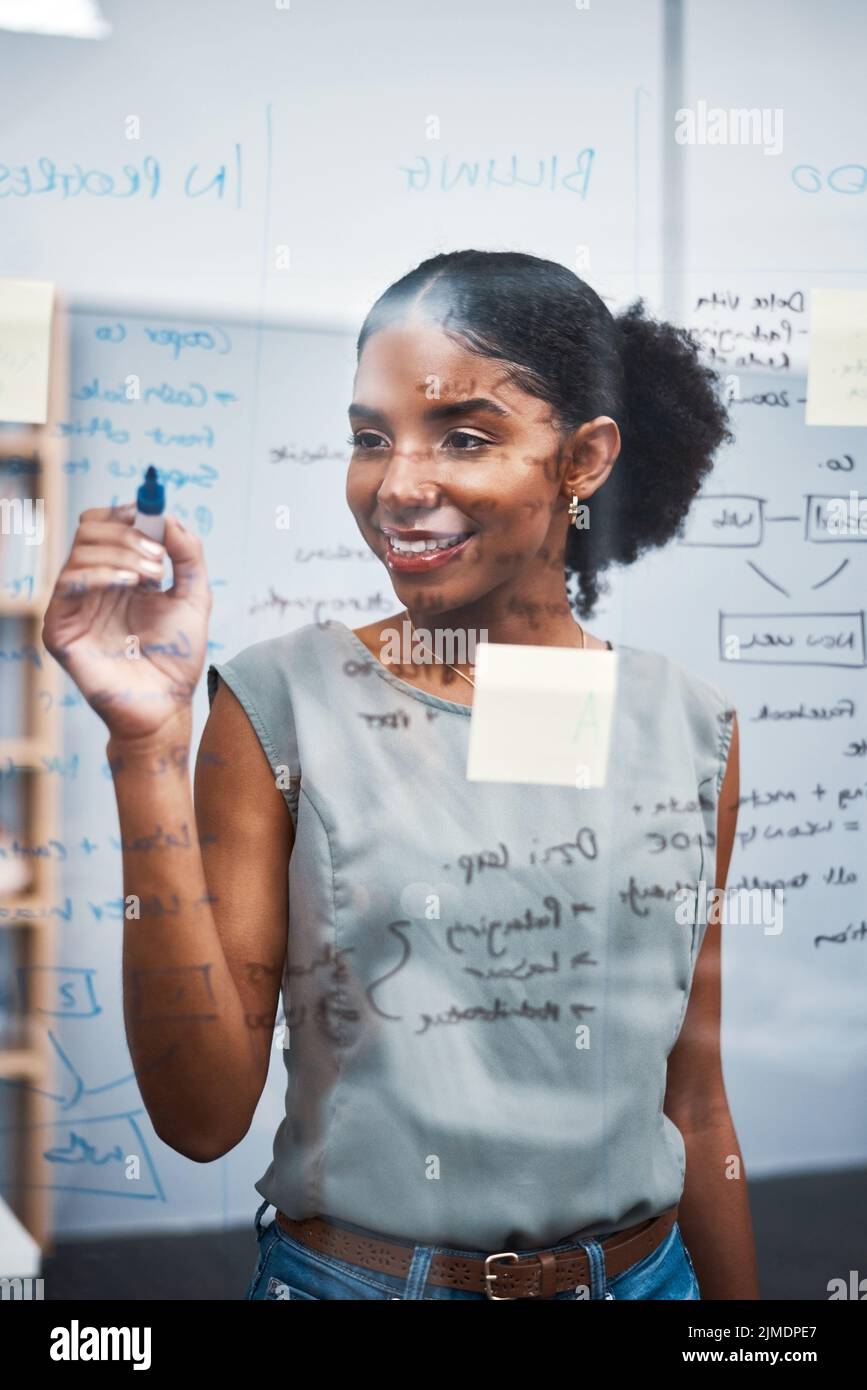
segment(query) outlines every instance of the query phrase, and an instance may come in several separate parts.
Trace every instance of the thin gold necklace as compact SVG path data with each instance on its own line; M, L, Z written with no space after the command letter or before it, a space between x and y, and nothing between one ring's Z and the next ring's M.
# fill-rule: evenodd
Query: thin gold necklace
M443 661L433 653L435 660L452 670L456 674L466 681L475 689L475 682L471 678L449 663ZM582 640L580 649L584 650L586 646L586 637L584 629L579 625ZM416 637L414 628L412 634L412 642L415 643ZM430 654L426 646L423 646L423 650ZM406 614L407 618L411 622L408 612Z

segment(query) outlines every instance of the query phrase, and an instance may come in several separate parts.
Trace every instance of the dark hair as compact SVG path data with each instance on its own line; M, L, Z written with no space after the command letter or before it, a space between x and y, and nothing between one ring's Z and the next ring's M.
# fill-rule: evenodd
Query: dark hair
M592 613L600 595L600 573L612 564L630 564L647 549L660 546L679 533L719 445L732 439L715 372L700 362L697 349L684 329L647 317L641 299L615 317L591 287L563 265L523 253L462 250L430 257L389 287L370 309L357 340L358 357L371 334L402 321L415 311L438 323L473 352L508 362L507 380L551 404L564 434L598 415L610 415L621 429L622 451L605 484L588 500L589 527L569 529L565 559L566 572L578 581L571 601L582 618Z

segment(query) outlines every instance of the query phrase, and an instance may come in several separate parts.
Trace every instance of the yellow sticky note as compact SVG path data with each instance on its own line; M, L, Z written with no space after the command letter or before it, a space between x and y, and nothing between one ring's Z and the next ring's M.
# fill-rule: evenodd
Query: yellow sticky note
M50 341L54 286L51 282L28 280L0 279L0 421L22 423L46 423L47 412Z
M805 421L807 425L860 426L867 425L867 291L843 289L813 289L810 294L809 353Z
M605 786L617 681L617 653L608 651L514 644L480 643L476 650L475 681L466 775L468 780L571 786L580 789Z

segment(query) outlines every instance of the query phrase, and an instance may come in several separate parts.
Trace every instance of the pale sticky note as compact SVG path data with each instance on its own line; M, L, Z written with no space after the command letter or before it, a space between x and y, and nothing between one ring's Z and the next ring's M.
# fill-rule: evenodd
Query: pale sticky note
M528 645L480 643L476 649L475 684L466 775L468 780L572 786L578 788L601 787L605 784L617 681L617 654L611 651Z
M867 426L867 291L842 289L813 289L810 294L809 353L805 421L807 425Z
M49 357L54 285L50 282L30 280L0 279L0 421L22 423L45 423L47 415Z

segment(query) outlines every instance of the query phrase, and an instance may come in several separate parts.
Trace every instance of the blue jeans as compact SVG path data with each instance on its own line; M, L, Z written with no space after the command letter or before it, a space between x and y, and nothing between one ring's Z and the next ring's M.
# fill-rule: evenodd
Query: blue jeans
M485 1293L427 1284L427 1273L434 1253L483 1254L491 1252L456 1250L450 1247L415 1245L406 1277L371 1271L308 1248L284 1232L274 1220L265 1227L261 1219L269 1204L265 1200L257 1211L255 1221L260 1256L245 1298L254 1301L353 1299L488 1301ZM668 1236L655 1250L612 1279L606 1275L603 1246L594 1239L564 1240L559 1245L580 1244L589 1256L590 1290L570 1289L557 1293L551 1300L611 1299L698 1300L701 1296L692 1262L676 1222ZM343 1221L343 1225L360 1232L364 1229ZM537 1247L518 1254L559 1247Z

